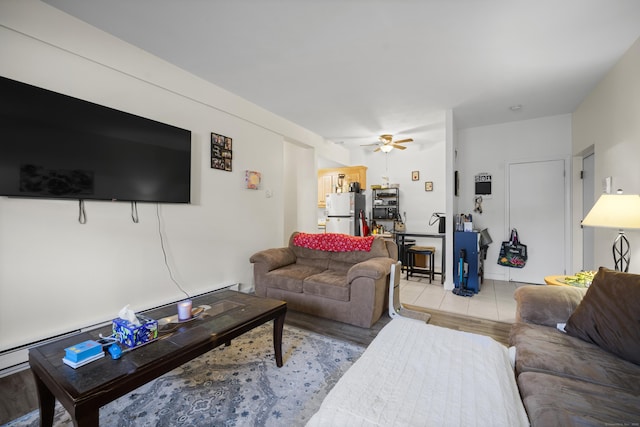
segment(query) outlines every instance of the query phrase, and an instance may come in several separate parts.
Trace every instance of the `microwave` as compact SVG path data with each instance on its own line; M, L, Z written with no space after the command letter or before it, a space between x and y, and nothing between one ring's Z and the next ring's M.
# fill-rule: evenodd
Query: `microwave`
M373 219L393 219L397 218L397 207L379 206L373 206Z

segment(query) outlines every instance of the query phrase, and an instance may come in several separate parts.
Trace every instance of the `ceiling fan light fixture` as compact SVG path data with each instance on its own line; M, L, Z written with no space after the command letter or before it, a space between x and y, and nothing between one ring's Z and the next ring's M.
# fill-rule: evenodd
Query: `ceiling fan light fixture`
M380 148L380 150L386 153L387 153L393 150L394 147L391 145L382 145Z

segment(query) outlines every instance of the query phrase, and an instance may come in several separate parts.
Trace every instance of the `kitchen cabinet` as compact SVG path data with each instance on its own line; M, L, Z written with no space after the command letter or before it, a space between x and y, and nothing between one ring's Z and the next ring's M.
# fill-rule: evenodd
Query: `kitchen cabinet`
M318 169L318 207L325 208L326 206L325 202L326 194L338 192L336 190L339 184L338 174L345 174L340 192L349 192L349 185L353 182L359 182L362 190L366 189L366 166L354 166L352 167Z

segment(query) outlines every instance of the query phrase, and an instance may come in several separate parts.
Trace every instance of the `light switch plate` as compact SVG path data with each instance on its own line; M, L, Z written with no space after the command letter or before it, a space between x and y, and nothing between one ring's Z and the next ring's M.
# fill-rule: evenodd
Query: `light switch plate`
M603 178L603 192L606 194L611 194L612 182L612 177L610 176Z

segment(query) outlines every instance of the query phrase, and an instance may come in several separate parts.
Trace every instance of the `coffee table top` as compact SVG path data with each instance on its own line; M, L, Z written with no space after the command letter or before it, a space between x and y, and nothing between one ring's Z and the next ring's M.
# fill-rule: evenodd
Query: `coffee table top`
M158 376L158 371L166 372L221 344L225 343L264 322L266 317L274 318L274 313L286 311L286 302L258 297L228 290L222 290L191 298L194 306L207 305L212 307L195 319L177 324L170 324L168 328L159 326L159 336L157 340L123 353L120 359L114 360L108 356L75 369L62 363L65 348L89 339L98 340L100 332L106 336L111 334L111 326L82 333L31 349L29 353L29 361L31 366L49 387L53 387L63 391L72 401L96 394L110 388L110 383L120 389L123 382L130 381L132 390ZM142 312L147 316L157 320L177 314L176 304L171 304L161 308Z

